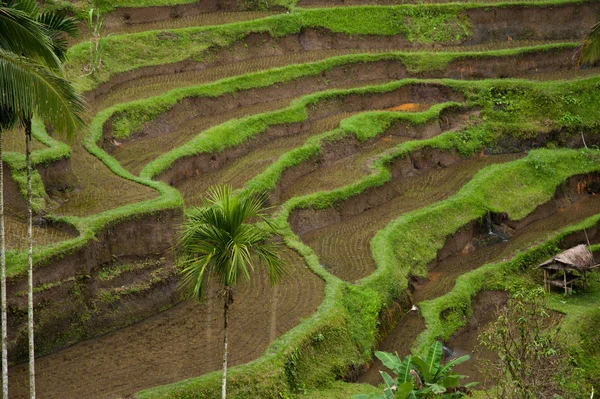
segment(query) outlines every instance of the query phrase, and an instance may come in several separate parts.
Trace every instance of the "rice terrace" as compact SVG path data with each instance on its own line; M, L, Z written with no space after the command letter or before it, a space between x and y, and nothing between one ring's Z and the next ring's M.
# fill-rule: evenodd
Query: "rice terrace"
M3 312L3 398L80 399L197 399L220 398L253 399L596 398L600 389L600 0L0 0L0 105L2 212Z

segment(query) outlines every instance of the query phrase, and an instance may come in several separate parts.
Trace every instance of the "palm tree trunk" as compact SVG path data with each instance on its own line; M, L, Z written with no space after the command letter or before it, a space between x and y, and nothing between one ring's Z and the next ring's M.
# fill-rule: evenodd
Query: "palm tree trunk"
M222 399L226 399L226 386L227 366L228 344L228 310L230 303L230 288L225 286L224 301L224 350L223 365L222 388Z
M1 315L1 325L2 337L1 341L2 349L2 394L4 399L8 399L8 373L7 350L7 306L6 283L6 257L5 252L6 248L5 243L4 210L3 193L3 158L2 135L2 131L0 128L0 246L0 286L1 296L0 300L2 304Z
M31 159L30 155L31 151L30 147L31 141L31 119L27 119L25 128L26 138L26 154L27 176L27 199L28 221L28 325L29 347L29 368L30 390L30 399L35 399L35 363L34 340L34 326L33 303L33 235L32 226L33 222L32 207L32 188L31 184L32 172Z

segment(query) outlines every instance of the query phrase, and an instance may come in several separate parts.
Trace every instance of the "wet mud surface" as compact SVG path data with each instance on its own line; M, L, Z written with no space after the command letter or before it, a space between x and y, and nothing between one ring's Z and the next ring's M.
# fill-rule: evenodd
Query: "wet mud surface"
M347 217L331 217L326 225L300 235L301 239L315 251L324 267L333 274L347 281L353 282L369 275L375 270L375 265L371 252L370 242L377 232L393 220L410 211L424 207L452 196L481 169L492 164L516 159L515 155L472 158L460 161L448 166L421 170L416 170L413 176L401 177L385 185L392 193L387 201ZM365 196L372 197L379 197L383 195L374 190ZM344 204L340 204L340 208L344 208Z

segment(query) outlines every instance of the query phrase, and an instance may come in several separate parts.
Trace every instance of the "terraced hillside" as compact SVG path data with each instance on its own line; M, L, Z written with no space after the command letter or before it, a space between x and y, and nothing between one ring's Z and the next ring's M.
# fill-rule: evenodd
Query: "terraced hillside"
M490 290L509 291L538 284L533 268L540 261L575 244L600 242L600 134L600 68L579 65L575 53L588 29L600 19L600 3L591 0L469 1L462 2L379 0L167 0L106 0L97 3L105 16L106 49L99 72L89 72L89 36L82 21L82 36L71 44L65 70L87 97L89 124L79 138L68 143L53 137L41 121L34 123L35 205L35 276L37 383L39 398L208 398L219 397L223 326L218 286L212 284L204 304L184 301L179 290L174 236L190 207L200 205L210 186L226 182L239 192L268 192L272 215L283 232L288 276L272 289L264 272L238 287L231 310L229 395L233 398L336 398L378 391L380 365L371 358L377 348L405 355L422 351L435 339L452 342L453 334L470 321L472 299ZM26 268L23 185L25 169L21 132L8 132L4 142L7 175L13 176L6 186L9 280L9 342L11 398L27 397ZM551 302L569 318L592 312L600 293L596 286L569 299L551 295ZM46 1L44 6L63 8L83 19L86 1ZM593 361L582 371L581 394L594 377ZM473 336L462 343L469 352L475 344ZM591 325L571 333L585 335ZM588 355L600 363L600 351Z

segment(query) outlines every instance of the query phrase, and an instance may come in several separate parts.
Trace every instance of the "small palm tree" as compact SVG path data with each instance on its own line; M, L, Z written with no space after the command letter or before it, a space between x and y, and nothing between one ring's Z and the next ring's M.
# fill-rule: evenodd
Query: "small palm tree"
M179 244L183 254L182 285L191 298L201 301L207 278L213 275L223 286L224 334L224 347L222 389L222 399L226 398L227 359L228 351L228 309L233 302L232 289L240 279L249 280L256 259L267 267L272 285L285 274L284 264L277 254L278 245L268 240L276 230L265 214L263 209L264 197L256 196L235 196L230 186L221 186L210 189L204 207L191 209L179 235ZM252 220L265 221L266 229L261 228L256 224L248 223Z

